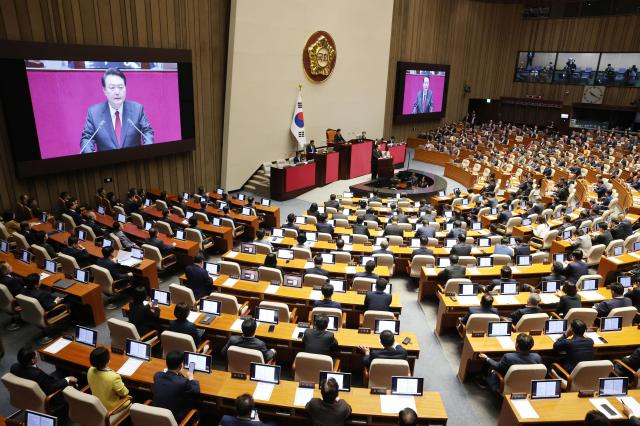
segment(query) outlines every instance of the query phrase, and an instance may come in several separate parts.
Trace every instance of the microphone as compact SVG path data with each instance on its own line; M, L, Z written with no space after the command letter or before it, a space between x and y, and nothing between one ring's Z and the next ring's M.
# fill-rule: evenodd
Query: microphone
M134 123L130 118L128 120L129 124L135 128L141 135L144 139L146 145L147 139L147 135L142 132Z
M98 132L105 123L105 120L101 120L99 124L97 129L95 131L87 141L81 148L81 150L80 154L82 154L84 150L87 146L94 138Z

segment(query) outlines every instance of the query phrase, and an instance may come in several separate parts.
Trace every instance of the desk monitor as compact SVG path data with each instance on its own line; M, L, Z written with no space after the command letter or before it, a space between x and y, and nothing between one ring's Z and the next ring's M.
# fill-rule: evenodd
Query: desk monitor
M97 210L98 214L103 215L104 215L106 211L104 206L100 205L101 206L98 206ZM47 221L42 221L45 222Z
M151 345L147 343L130 339L126 339L126 348L125 353L128 357L132 357L148 361L150 360L151 350Z
M564 230L562 234L562 238L565 240L571 239L572 235L572 231L570 230Z
M555 218L558 219L560 219L561 218L563 213L561 212L563 211L559 210L555 213Z
M221 210L228 206L227 202L223 201L218 201L218 209Z
M65 226L64 222L60 221L56 221L55 224L56 230L59 232L65 232Z
M454 226L454 224L452 223L447 223L445 226L445 230L448 231L449 231L453 230Z
M598 279L593 278L595 279L586 279L582 281L582 286L581 290L584 291L596 291L598 287Z
M517 242L515 237L509 237L509 245L513 246L517 245Z
M472 283L460 283L458 289L458 295L461 296L473 296L478 294L478 284Z
M327 330L333 331L337 331L340 319L340 317L334 315L322 314L323 315L325 315L328 319L328 325ZM313 322L315 325L317 317L321 315L321 314L315 314L317 315L313 315Z
M256 282L259 280L258 277L258 272L256 269L248 268L241 268L241 279L243 280Z
M556 262L564 263L567 259L567 257L566 253L555 253L553 256L553 261Z
M146 207L152 206L151 205L152 201L150 200L152 199L146 198L145 198L143 206Z
M624 251L624 247L622 246L617 246L613 248L613 256L618 256L622 255Z
M220 275L220 265L215 263L209 262L205 262L205 269L209 275L216 275L214 276Z
M456 245L457 241L455 238L446 238L445 241L445 247L447 248L451 248Z
M255 317L256 321L261 322L272 324L278 324L279 316L279 310L275 309L256 307L255 310Z
M216 300L201 299L199 305L199 311L207 314L216 315L220 315L221 311L221 302Z
M319 376L319 382L322 386L323 383L330 378L335 379L339 387L339 391L345 392L349 392L351 388L351 373L347 373L327 371L320 371Z
M335 227L336 226L335 221L334 219L328 219L330 220L326 220L326 223L332 226L333 227Z
M194 370L208 374L211 372L212 359L211 355L207 355L199 353L191 352L184 352L184 368L189 369L190 364L194 364Z
M491 209L491 214L493 215L497 215L497 209L498 208L494 207L492 208Z
M213 217L215 218L212 218L212 225L215 226L222 226L222 223L221 218L217 217Z
M341 235L340 237L344 244L352 244L352 236L350 235Z
M462 201L462 205L465 206L469 204L469 200L466 198L465 197Z
M618 283L620 283L624 288L628 288L632 286L632 276L618 276Z
M447 257L438 257L437 260L437 267L442 268L446 268L444 267L450 266L451 263L449 258Z
M295 224L306 224L306 218L303 216L296 216L295 220Z
M144 229L145 231L149 231L153 226L153 223L150 221L145 221L144 224Z
M96 347L97 343L97 335L98 335L97 331L92 329L77 325L75 327L74 339L76 342L84 344L89 346Z
M280 228L274 228L272 231L271 236L274 237L280 238L284 238L284 230Z
M9 250L9 244L7 240L1 240L0 243L0 252L7 254Z
M633 251L640 251L640 241L636 242L634 242L633 249Z
M616 316L612 317L607 317L601 318L601 326L600 331L604 332L615 331L622 331L622 317Z
M345 280L339 279L331 279L330 278L329 283L333 286L334 292L345 293L346 291L346 285Z
M392 290L392 285L391 283L387 283L387 284L384 291L385 294L391 294ZM376 283L374 282L372 282L370 286L370 291L374 292L375 290L376 292Z
M143 249L134 247L131 250L131 257L136 258L134 259L142 260L144 257L144 253Z
M423 378L417 377L396 376L392 376L391 394L396 395L402 395L423 396Z
M518 283L516 282L502 282L500 285L500 294L503 295L515 295L519 294Z
M438 197L444 197L446 196L446 192L444 191L439 191L438 193Z
M25 415L24 426L57 426L57 417L52 416L29 410L25 410Z
M252 216L252 209L249 207L243 207L241 211L241 214L247 216Z
M57 273L57 265L55 261L47 259L45 259L45 261L44 268L46 272L53 274Z
M106 238L102 240L102 244L101 247L111 247L113 244L112 240Z
M158 290L159 289L152 289L152 300L158 301L157 302L157 303L162 305L169 306L171 305L171 301L170 292Z
M175 234L174 238L178 240L185 240L185 231L181 229L177 229L175 233Z
M525 218L524 220L523 218L521 225L523 226L527 226L531 225L532 222L530 218Z
M89 271L78 268L74 270L74 280L85 284L89 282Z
M254 244L250 243L241 243L241 253L244 253L252 255L256 254L256 247Z
M493 322L489 322L488 327L488 337L510 336L511 334L512 323L509 321L497 321Z
M335 264L335 255L330 253L322 253L321 255L323 262L323 264Z
M117 222L121 223L122 224L126 223L126 216L124 214L120 213L117 216Z
M264 206L270 206L271 204L271 200L266 198L263 198L261 201L261 205Z
M522 256L517 256L517 266L530 266L532 263L532 256L528 255L524 255Z
M288 249L278 249L277 253L277 257L283 259L289 260L293 259L293 251Z
M342 214L348 216L351 214L350 209L348 208L343 208L342 210Z
M482 226L481 222L472 222L472 230L473 230L477 231L482 229Z
M491 240L488 238L479 238L478 241L478 247L484 248L492 246L491 245Z
M531 380L531 399L541 399L560 398L561 388L561 379L551 379L549 380Z
M372 261L375 263L376 263L376 261L375 257L371 256L362 256L361 261L361 266L366 266L366 263L371 260Z
M302 276L298 275L286 274L284 274L283 281L283 285L287 287L291 287L300 288L302 287Z
M190 194L187 192L183 192L182 197L182 198L184 201L188 201L190 198Z
M224 193L224 189L220 188L217 188L216 190L216 194L219 195L223 195Z
M250 365L250 380L252 381L265 382L269 383L278 384L280 380L280 371L281 367L276 365L270 365L251 362Z
M29 251L25 250L21 250L19 253L19 260L27 264L31 264L31 254Z
M413 248L419 248L421 244L420 238L411 238L410 247Z
M545 334L562 334L567 331L567 320L559 319L551 319L545 321Z
M492 267L494 259L491 257L488 256L484 257L478 257L478 267Z
M561 288L561 281L554 281L551 280L547 281L542 281L541 283L542 293L546 293L553 294L560 290Z
M317 241L317 233L315 232L306 232L305 235L308 242L313 242Z
M246 195L242 193L238 193L237 195L237 199L241 201L244 201L246 199Z
M394 335L398 335L400 331L400 321L396 320L376 319L375 322L375 331L374 329L375 334L379 334L386 330L391 331Z
M444 212L444 216L447 218L452 218L453 216L453 212L449 210L445 211Z
M351 192L343 192L342 197L345 198L353 198L353 193Z
M599 378L599 397L622 396L626 396L628 391L628 377L611 377L607 378Z
M374 245L379 246L381 245L383 241L387 241L387 238L383 237L377 237L376 236Z
M78 228L77 234L77 238L81 241L86 241L87 238L87 234L85 230L79 229Z

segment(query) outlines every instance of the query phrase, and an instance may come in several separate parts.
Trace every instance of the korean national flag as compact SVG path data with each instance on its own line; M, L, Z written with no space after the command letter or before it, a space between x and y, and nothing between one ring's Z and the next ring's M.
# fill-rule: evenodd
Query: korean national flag
M293 135L297 141L298 145L298 149L301 150L305 147L306 143L306 136L305 132L303 110L302 103L301 92L299 91L296 102L292 120L291 125L291 131Z

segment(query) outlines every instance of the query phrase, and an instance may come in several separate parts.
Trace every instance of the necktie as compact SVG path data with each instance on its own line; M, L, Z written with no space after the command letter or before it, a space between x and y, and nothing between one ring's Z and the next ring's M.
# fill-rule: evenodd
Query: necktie
M121 145L121 124L120 115L119 111L115 111L115 131L118 147L122 146Z
M426 108L426 101L427 97L425 93L423 96L423 108Z

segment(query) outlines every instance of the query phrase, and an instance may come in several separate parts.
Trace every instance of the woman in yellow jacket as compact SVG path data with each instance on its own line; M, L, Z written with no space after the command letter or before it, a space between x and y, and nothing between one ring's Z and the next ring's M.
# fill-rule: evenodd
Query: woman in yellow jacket
M109 368L108 365L110 358L110 354L108 350L103 347L98 347L90 353L90 363L92 367L89 368L87 376L92 395L97 397L108 411L112 410L120 401L123 398L129 396L129 391L124 384L120 375ZM128 408L131 403L125 403L119 411Z

